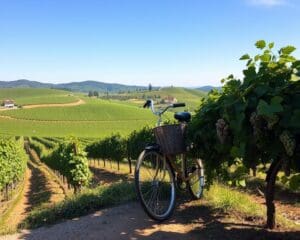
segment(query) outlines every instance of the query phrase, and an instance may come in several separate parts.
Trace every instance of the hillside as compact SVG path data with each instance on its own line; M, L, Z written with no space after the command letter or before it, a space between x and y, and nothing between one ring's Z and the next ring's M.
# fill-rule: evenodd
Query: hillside
M192 89L177 87L164 87L166 88L161 88L157 90L149 91L135 92L119 94L105 95L101 96L104 98L107 98L123 100L131 102L140 105L147 99L152 99L159 103L165 98L170 97L176 98L178 102L183 102L187 105L186 109L193 111L200 105L201 99L205 97L207 93L196 89Z
M77 101L78 99L77 97L73 96L73 94L69 92L61 90L40 88L9 88L7 89L0 89L0 103L2 103L2 101L6 99L10 99L14 100L17 105L22 105L41 104L64 103L69 103Z
M27 109L26 108L0 112L0 135L13 136L46 136L63 137L70 136L102 138L102 137L109 136L113 133L119 133L125 136L134 130L139 129L146 125L155 125L156 119L148 109L144 109L125 102L98 99L94 98L90 98L77 95L72 98L81 98L84 104L76 106L54 107L49 107L46 105L43 107ZM14 96L17 102L29 104L35 102L56 101L58 96L54 94L51 95L43 93L69 93L61 90L45 89L15 89L2 89L2 94L8 90L13 93L8 96ZM19 91L24 92L18 97L15 93Z
M46 88L61 89L76 92L87 92L91 91L106 92L121 92L119 91L125 92L129 91L144 90L148 88L144 86L136 86L126 85L114 83L107 83L89 80L89 81L76 82L56 84L44 83L39 82L35 81L25 80L27 79L22 79L20 80L12 81L6 82L8 81L0 81L0 88Z
M50 107L27 109L20 109L12 111L5 111L0 114L4 116L9 116L15 119L30 120L55 121L68 121L72 122L83 121L103 121L107 122L114 121L149 120L155 120L155 119L151 112L142 108L140 108L125 103L98 99L93 99L83 98L85 103L81 105L69 107Z
M220 90L222 88L220 86L216 86L206 85L207 86L202 86L195 89L197 89L201 91L208 92L214 89Z

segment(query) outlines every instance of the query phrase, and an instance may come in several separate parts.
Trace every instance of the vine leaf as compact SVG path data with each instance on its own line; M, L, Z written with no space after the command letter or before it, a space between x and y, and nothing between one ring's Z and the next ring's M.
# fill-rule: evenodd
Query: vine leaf
M266 46L266 42L264 40L260 40L256 42L255 45L258 49L264 49Z
M283 99L281 97L277 96L276 96L271 99L271 103L269 104L265 101L264 100L260 100L257 107L258 114L264 116L272 117L275 114L273 113L278 113L283 111L283 107L282 107L281 103Z
M239 60L246 60L250 59L250 58L249 54L245 54L239 58L241 59Z
M272 49L274 46L274 42L270 42L272 43L269 43L268 47L269 45L269 49Z
M246 180L244 179L240 180L238 180L238 185L242 187L246 187Z
M287 46L283 48L280 49L280 52L283 54L287 54L288 55L292 53L292 52L296 50L296 48L292 46L288 45L290 46Z

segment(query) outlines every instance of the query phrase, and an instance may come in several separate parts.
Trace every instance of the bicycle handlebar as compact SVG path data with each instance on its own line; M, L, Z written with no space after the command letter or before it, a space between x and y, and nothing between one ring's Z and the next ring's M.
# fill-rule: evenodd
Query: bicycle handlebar
M173 106L173 108L181 107L185 107L187 105L184 103L174 103Z
M150 106L152 113L153 111L153 114L160 116L170 108L184 107L187 105L184 103L176 103L168 105L165 109L159 111L155 111L154 102L152 99L148 99L143 106L143 108L149 108Z
M150 107L151 103L151 100L147 100L143 106L143 108Z

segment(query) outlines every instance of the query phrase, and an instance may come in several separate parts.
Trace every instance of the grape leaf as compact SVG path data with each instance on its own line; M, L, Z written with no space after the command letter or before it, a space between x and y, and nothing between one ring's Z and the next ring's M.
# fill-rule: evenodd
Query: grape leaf
M269 45L269 49L272 49L274 46L274 42L270 42L272 43L269 43L268 47Z
M282 107L281 103L283 99L281 97L277 96L276 96L271 99L271 103L269 104L265 101L264 100L260 100L257 107L258 114L264 116L272 117L275 114L273 113L278 113L283 111L283 107Z
M243 180L239 180L238 183L239 186L246 187L246 183L245 179L241 179Z
M292 53L292 52L296 50L296 48L292 46L288 45L290 46L287 46L283 48L281 48L280 52L283 54L287 54L288 55Z
M258 49L264 49L266 46L266 42L264 40L260 40L256 42L255 45Z
M250 59L250 56L248 54L244 54L244 55L240 57L240 60L246 60Z

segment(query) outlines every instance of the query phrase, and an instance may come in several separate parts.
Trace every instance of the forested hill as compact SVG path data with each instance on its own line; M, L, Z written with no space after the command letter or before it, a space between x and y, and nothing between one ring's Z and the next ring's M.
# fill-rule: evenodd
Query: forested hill
M21 80L11 81L0 81L0 88L49 88L62 89L77 92L86 92L90 91L105 92L123 92L128 91L143 90L148 89L148 86L140 86L126 85L114 83L107 83L95 81L93 81L87 80L89 81L76 82L56 84L44 83L36 81L32 81L24 79L19 79Z

